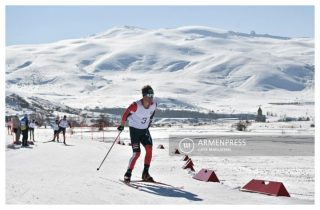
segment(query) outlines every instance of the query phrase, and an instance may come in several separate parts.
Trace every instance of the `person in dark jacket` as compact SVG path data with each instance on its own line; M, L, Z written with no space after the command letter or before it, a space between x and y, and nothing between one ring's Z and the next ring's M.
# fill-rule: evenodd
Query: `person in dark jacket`
M28 129L29 123L28 116L26 113L23 118L20 120L22 135L22 146L29 146L27 140L28 142Z

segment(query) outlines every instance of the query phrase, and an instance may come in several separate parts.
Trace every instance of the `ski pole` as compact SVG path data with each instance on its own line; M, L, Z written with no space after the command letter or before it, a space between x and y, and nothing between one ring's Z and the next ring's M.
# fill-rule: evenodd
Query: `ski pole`
M115 143L120 135L122 131L120 131L118 135L115 139L112 145L107 153L104 158L100 165L97 169L98 171L104 162L106 158L110 152Z

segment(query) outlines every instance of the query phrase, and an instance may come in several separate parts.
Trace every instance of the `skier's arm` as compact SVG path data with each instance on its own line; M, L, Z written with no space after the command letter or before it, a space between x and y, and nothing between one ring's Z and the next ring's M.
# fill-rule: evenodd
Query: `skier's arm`
M130 115L132 113L136 112L137 108L137 104L135 102L131 104L126 110L122 116L121 122L121 126L124 126L127 120L127 119Z
M137 105L135 102L133 103L127 108L122 117L120 126L118 126L117 130L121 132L122 131L124 130L124 127L128 117L129 117L131 113L135 112L137 109Z
M156 110L155 109L153 113L150 117L150 121L148 127L149 128L151 126L152 120L155 114ZM156 106L157 108L157 104L156 102Z

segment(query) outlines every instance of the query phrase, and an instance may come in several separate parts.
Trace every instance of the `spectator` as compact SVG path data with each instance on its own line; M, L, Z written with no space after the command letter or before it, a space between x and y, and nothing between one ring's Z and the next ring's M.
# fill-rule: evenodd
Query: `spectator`
M7 123L8 135L12 135L12 121L8 121Z
M20 139L21 131L21 126L19 118L19 114L18 113L13 117L12 124L13 131L15 134L15 140L14 144L20 145L21 143Z
M29 124L30 138L30 142L32 138L33 143L34 141L35 143L34 136L34 131L36 124L35 120L33 119Z
M22 146L29 146L27 140L28 142L28 125L29 123L28 116L26 113L23 118L20 120L22 135Z

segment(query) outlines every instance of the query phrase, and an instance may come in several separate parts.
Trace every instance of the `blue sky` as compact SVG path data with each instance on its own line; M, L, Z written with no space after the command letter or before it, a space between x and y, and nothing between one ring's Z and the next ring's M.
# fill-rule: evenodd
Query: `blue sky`
M200 25L248 33L253 29L258 33L266 33L274 35L293 37L314 37L314 6L6 6L6 45L23 44L35 44L53 42L63 39L78 38L105 31L112 27L127 25L153 29L156 28L173 28L188 25Z

